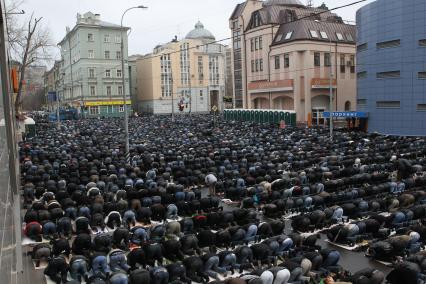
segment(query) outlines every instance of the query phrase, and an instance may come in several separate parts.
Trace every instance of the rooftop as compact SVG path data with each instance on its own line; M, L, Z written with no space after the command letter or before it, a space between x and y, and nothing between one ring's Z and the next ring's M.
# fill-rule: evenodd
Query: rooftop
M214 36L211 32L204 28L204 26L199 20L195 26L195 29L194 29L187 34L185 38L188 39L193 39L210 40L215 41L215 37Z
M268 0L263 3L263 4L264 7L269 6L275 6L273 5L282 6L286 6L301 7L305 7L305 6L301 1L297 0Z

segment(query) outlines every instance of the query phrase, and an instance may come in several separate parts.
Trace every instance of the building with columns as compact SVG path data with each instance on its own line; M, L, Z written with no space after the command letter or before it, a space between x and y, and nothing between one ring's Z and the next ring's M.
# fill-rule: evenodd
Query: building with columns
M298 122L307 122L310 118L313 124L324 124L323 112L330 110L330 81L333 90L333 111L356 110L356 76L355 72L356 34L356 26L345 24L339 16L328 11L327 7L323 6L316 8L304 6L299 0L270 0L266 1L248 0L236 6L230 18L230 27L232 32L233 50L234 99L236 108L295 110ZM330 70L333 76L330 80Z
M164 114L177 113L208 113L216 106L219 111L224 107L223 97L225 93L225 79L226 46L216 43L214 35L203 27L202 23L198 22L193 30L188 33L184 39L180 40L176 38L168 43L155 47L152 53L138 59L136 65L137 80L136 110L142 113Z

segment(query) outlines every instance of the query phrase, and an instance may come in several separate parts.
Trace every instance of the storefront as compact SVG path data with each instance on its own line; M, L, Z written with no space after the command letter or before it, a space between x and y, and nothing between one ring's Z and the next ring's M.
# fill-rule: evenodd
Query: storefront
M96 118L121 117L124 115L125 107L124 101L100 101L84 102L83 115L86 118ZM126 103L127 105L129 116L133 113L131 102L129 99Z
M346 126L348 130L361 131L366 132L368 129L368 120L369 114L366 112L332 112L333 121L346 121ZM324 112L324 118L329 119L330 117L330 112Z
M251 82L248 84L248 88L251 101L251 109L266 109L289 110L294 110L294 95L293 80L289 79L288 80L268 81Z
M311 83L311 121L312 125L321 126L319 125L324 125L325 121L324 116L324 112L330 111L330 79L324 78L312 78ZM333 79L332 82L333 96L335 93L337 83L335 79Z

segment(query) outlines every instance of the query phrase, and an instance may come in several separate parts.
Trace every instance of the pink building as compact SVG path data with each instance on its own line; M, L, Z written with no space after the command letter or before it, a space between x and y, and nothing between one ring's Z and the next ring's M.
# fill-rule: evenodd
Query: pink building
M339 16L328 11L327 7L323 6L316 8L304 6L299 0L270 0L266 1L248 0L236 7L230 19L230 26L233 38L233 50L232 55L234 83L234 104L235 108L295 110L297 114L297 121L306 123L310 117L313 124L323 124L323 111L330 111L330 81L333 88L333 111L356 110L356 102L355 46L356 38L356 26L345 24ZM330 70L332 74L332 80L330 80Z

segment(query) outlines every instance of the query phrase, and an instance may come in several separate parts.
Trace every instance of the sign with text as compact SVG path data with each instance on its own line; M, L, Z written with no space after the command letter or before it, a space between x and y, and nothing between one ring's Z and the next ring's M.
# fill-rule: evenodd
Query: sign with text
M57 101L57 93L55 92L48 92L48 100L49 102L53 102Z
M120 101L104 101L86 102L83 104L86 106L107 106L120 105L124 105L124 101L122 100ZM126 104L129 105L131 104L131 101L129 99Z
M317 89L330 88L330 79L328 78L314 78L311 80L311 84L313 89ZM337 85L337 83L336 79L332 79L332 85L334 89Z
M248 89L251 90L256 90L285 89L292 90L293 88L293 80L291 79L286 79L288 80L268 81L264 81L252 82L248 83Z
M332 112L332 117L339 118L368 118L368 113L366 112ZM324 112L324 118L329 118L330 116L330 112Z

